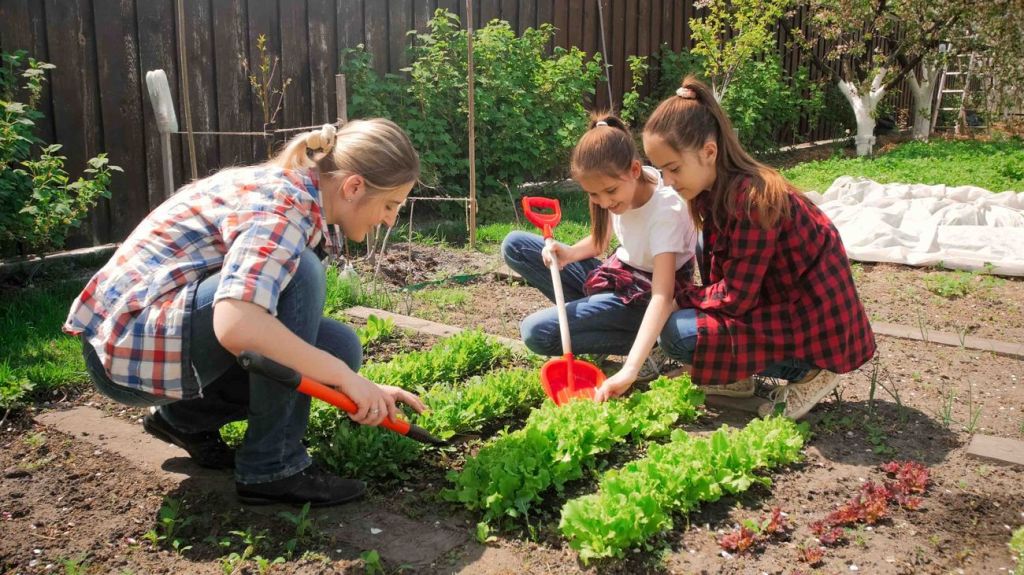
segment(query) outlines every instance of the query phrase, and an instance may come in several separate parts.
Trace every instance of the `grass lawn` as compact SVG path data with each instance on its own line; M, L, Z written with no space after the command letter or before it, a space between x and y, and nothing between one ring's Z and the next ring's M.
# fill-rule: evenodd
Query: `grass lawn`
M16 295L6 294L0 302L0 409L11 407L26 395L44 397L53 390L66 386L86 383L88 379L78 339L63 334L60 329L65 320L72 301L84 286L85 280L67 280L36 288L19 290Z
M844 175L865 177L881 183L905 183L944 184L952 186L972 185L996 192L1011 190L1024 193L1024 140L1014 138L1004 141L955 141L909 142L875 158L835 158L805 163L783 171L784 175L802 190L824 192L836 178Z

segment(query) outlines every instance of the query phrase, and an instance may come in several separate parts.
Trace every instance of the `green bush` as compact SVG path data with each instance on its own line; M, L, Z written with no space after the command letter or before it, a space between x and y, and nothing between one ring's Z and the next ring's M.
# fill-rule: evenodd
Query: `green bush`
M119 167L109 165L105 153L88 160L87 177L72 182L64 168L65 157L58 154L61 146L56 144L47 146L34 134L37 121L43 117L37 108L46 72L55 66L28 57L24 50L11 54L3 53L0 77L0 254L56 249L62 246L70 230L78 225L100 197L109 197L108 185L113 171L121 171ZM37 158L33 158L33 146L42 146ZM18 101L23 96L26 102Z
M474 34L477 183L480 222L508 218L513 213L508 191L530 178L541 177L565 165L569 151L586 128L587 114L583 106L585 96L593 94L601 70L598 56L590 59L579 48L546 50L555 30L548 23L517 36L507 22L495 20ZM370 66L370 58L361 47L345 54L341 70L352 79L351 117L388 116L407 129L423 161L423 182L452 197L466 197L468 177L468 147L467 34L454 14L439 9L428 25L429 32L416 35L407 79L395 76L378 77ZM462 207L454 207L448 216L461 216Z

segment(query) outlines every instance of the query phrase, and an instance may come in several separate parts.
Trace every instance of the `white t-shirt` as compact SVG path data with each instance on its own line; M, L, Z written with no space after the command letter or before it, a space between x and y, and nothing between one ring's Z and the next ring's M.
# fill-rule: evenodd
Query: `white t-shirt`
M676 254L675 271L681 267L695 255L697 235L685 202L672 187L665 186L659 172L652 167L644 166L644 172L656 179L655 189L650 199L642 206L628 211L621 215L610 214L613 230L620 244L615 253L620 261L632 267L649 273L653 272L654 258L661 253L672 252Z

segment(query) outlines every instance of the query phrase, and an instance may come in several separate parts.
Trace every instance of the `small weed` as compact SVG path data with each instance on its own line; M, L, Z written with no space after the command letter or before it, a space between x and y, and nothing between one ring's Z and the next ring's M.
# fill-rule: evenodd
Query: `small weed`
M424 303L438 309L445 310L457 309L465 304L468 300L468 294L464 291L458 288L434 288L432 289L426 289L415 293L414 297Z
M310 503L307 502L298 514L294 514L286 511L279 512L279 516L290 522L295 527L294 536L285 543L285 549L289 558L293 557L297 547L315 536L316 532L315 522L309 517Z
M65 575L83 575L88 572L89 566L88 558L85 554L76 558L61 559L60 562L64 568Z
M822 431L829 434L852 429L856 425L851 416L845 416L839 417L830 411L822 417L818 424Z
M182 501L168 497L165 497L158 513L158 524L156 528L149 531L142 536L155 547L165 545L180 555L191 549L192 545L184 545L184 541L178 537L181 531L194 521L194 517L180 517Z
M948 430L953 422L953 405L956 398L953 388L949 386L942 396L940 406L937 415L943 428Z
M973 397L973 381L969 382L968 399L968 407L969 419L964 429L970 434L973 434L978 427L978 423L982 413L983 407L979 402L976 406Z
M365 575L384 575L386 572L383 566L379 553L375 550L368 550L370 551L363 552L360 557L364 563Z
M1024 575L1024 527L1021 527L1014 531L1008 544L1012 556L1014 556L1016 563L1016 569L1011 573L1015 574Z
M874 453L880 456L887 457L895 454L895 450L887 444L888 437L883 428L879 425L869 420L864 422L864 428L867 434L869 443L872 444Z
M489 524L485 522L478 522L476 528L476 538L478 542L483 545L489 542L496 541L497 537L491 535L491 530Z
M864 266L859 262L852 262L851 265L851 270L853 279L856 284L860 284L864 274Z
M38 449L46 443L46 437L45 433L39 432L34 432L27 435L24 439L24 443L29 447L34 450Z

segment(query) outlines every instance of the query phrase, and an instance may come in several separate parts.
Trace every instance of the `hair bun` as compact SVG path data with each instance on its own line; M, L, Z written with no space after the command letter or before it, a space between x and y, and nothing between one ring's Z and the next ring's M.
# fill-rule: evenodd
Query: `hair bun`
M676 91L676 95L684 99L696 99L697 95L695 91L691 89L684 86L680 86Z
M310 132L306 135L306 145L309 150L326 152L331 150L335 144L337 130L333 124L324 124L319 130Z

